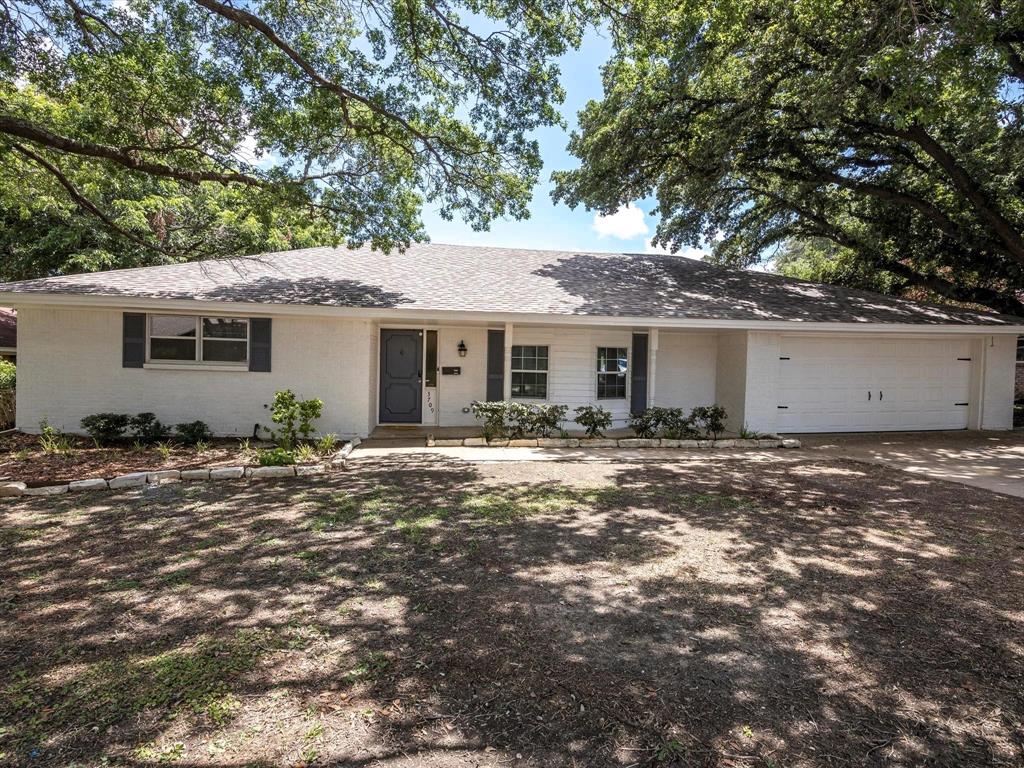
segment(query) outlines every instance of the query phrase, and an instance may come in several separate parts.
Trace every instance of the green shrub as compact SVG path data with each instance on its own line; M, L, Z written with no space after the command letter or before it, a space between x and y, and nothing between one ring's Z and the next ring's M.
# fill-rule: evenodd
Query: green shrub
M637 437L647 439L657 437L661 426L661 422L660 409L654 408L648 408L643 411L634 413L630 415L628 423L629 427L633 430Z
M338 438L336 434L330 433L320 437L316 443L316 449L319 454L326 455L333 453L337 447L338 442Z
M482 426L484 437L488 439L500 438L506 435L506 420L509 403L502 401L476 401L471 404L471 411L477 420L483 422Z
M261 466L285 466L295 464L295 456L292 451L279 447L269 450L261 450L258 454L258 461Z
M176 425L175 430L180 438L187 444L194 445L208 441L212 438L212 433L208 425L200 419L192 422L180 423Z
M532 418L531 431L542 437L550 437L552 433L561 431L563 423L568 411L568 405L538 404L531 406Z
M472 404L471 409L475 418L482 422L484 436L489 439L504 437L515 439L530 435L537 435L541 437L550 437L553 432L559 431L568 411L568 406L552 404L539 404L505 401L481 402L477 401Z
M159 421L153 413L148 412L138 414L130 419L129 426L137 438L144 442L151 443L155 443L163 440L170 434L170 428Z
M695 407L691 413L691 420L711 438L716 440L720 433L724 431L727 414L726 410L721 406L718 405Z
M587 437L594 438L603 437L603 430L610 428L612 423L612 414L601 406L591 405L585 405L574 409L576 423L585 429Z
M315 461L319 456L315 446L310 443L299 443L294 452L295 459L301 463L309 463Z
M0 390L11 389L16 389L16 365L10 361L0 360Z
M664 438L680 440L697 439L700 435L699 431L695 428L692 418L684 415L681 408L663 408L661 416L661 433Z
M506 433L510 439L518 439L532 433L534 428L534 413L530 405L518 402L507 402L506 407Z
M106 445L123 438L129 426L131 419L127 414L105 413L100 413L87 416L81 419L81 426L94 441L98 445Z
M50 425L45 418L40 423L40 433L39 442L44 454L72 454L72 443L69 437Z
M271 419L280 429L270 431L271 438L281 447L290 451L296 444L300 438L307 439L314 433L313 421L322 415L323 401L319 399L299 400L291 390L276 391L271 408Z

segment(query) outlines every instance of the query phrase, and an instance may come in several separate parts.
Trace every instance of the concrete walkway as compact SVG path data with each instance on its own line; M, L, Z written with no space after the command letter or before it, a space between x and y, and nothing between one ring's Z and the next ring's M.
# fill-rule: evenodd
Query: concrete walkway
M937 479L956 482L1018 497L1024 497L1024 432L957 432L894 433L865 433L834 435L802 435L803 447L802 452L883 465Z
M473 463L510 462L587 462L610 463L669 462L683 465L709 463L713 461L743 460L768 463L806 461L808 457L837 458L882 465L936 479L950 481L1024 498L1024 432L959 432L898 433L866 433L835 435L802 435L803 448L798 450L722 450L624 449L616 448L587 450L550 448L523 448L425 447L421 441L375 440L364 443L351 455L353 460L400 456L419 462L435 456Z

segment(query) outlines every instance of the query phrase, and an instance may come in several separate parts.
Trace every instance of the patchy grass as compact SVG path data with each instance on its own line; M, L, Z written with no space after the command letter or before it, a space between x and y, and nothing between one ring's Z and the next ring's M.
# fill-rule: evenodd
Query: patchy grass
M48 734L104 729L147 712L173 717L185 714L204 716L215 725L223 725L240 706L229 687L253 667L260 655L270 651L275 639L269 632L239 631L227 640L203 639L190 646L148 656L139 655L121 660L107 660L91 664L72 664L59 679L51 682L27 674L25 670L15 670L12 680L0 692L0 721L18 723L17 731L11 734L11 748L18 750L44 743Z
M342 764L577 766L786 765L1012 765L1021 763L1024 534L1024 502L888 471L797 458L777 463L739 460L680 465L370 463L342 476L272 487L228 484L13 502L0 509L0 764L22 766L160 765L251 766Z

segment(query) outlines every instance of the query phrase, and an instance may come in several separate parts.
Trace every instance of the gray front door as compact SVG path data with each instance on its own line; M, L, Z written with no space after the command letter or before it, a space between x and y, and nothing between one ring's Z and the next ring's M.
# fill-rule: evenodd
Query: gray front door
M381 335L380 391L379 418L380 423L421 423L422 416L422 331L382 329Z

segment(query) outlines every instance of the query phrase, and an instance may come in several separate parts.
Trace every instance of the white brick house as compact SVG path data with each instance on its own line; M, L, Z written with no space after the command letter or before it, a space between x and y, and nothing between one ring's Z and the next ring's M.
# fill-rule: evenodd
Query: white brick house
M225 260L60 277L0 285L0 302L18 308L18 428L32 433L43 418L62 430L79 431L81 417L102 411L153 412L166 423L203 419L219 434L245 436L268 420L267 406L278 388L325 400L322 430L364 436L379 424L462 426L475 424L468 408L474 400L508 399L576 405L599 403L622 425L631 411L652 405L683 407L717 403L728 409L730 429L790 432L1011 428L1018 334L1024 333L1024 320L997 315L944 308L665 256L530 251L425 244L389 256L368 250L312 249Z

